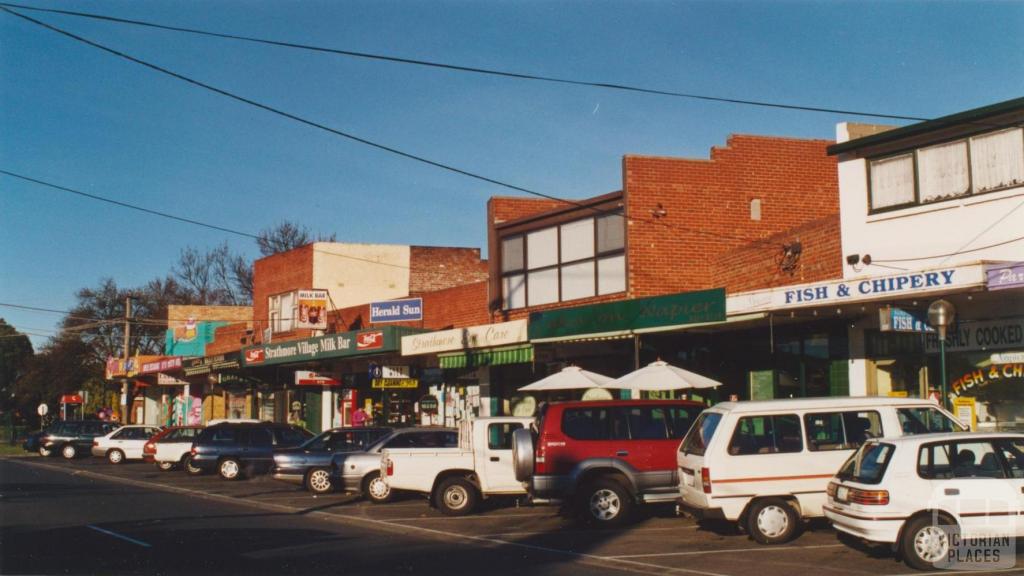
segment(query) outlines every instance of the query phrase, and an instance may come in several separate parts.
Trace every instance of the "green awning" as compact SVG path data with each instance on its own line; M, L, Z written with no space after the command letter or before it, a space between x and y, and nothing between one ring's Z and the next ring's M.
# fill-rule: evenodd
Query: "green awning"
M438 355L440 366L443 369L470 368L482 366L490 366L532 362L534 357L534 349L531 344L497 348L483 350L462 352Z

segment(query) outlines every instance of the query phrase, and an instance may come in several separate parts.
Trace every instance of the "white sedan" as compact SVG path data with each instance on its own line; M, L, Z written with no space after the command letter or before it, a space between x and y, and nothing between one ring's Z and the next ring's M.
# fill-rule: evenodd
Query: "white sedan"
M143 456L143 449L148 439L160 431L158 427L137 425L127 425L119 428L102 437L95 438L91 450L93 456L106 457L111 464L119 464L128 459L142 460Z
M1011 433L950 433L870 440L847 462L828 486L828 502L824 509L826 516L839 531L867 541L890 544L913 568L928 570L950 568L997 569L1014 566L1013 538L1024 537L1024 435Z

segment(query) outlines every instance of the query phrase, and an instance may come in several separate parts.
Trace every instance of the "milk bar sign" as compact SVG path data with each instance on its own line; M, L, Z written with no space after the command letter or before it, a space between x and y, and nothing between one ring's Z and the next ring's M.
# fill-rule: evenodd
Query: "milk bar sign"
M419 321L423 319L423 307L421 298L410 298L412 299L395 300L380 302L374 302L370 304L370 323L380 323L414 321Z

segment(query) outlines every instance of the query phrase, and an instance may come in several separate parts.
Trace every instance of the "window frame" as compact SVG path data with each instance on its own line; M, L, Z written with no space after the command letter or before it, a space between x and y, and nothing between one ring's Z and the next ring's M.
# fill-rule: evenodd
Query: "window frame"
M972 145L974 139L1003 132L1020 131L1020 146L1024 149L1024 128L1013 126L963 135L875 156L864 157L865 180L867 191L866 199L869 216L889 212L915 207L928 206L997 192L1018 187L1024 187L1024 182L1013 183L978 191L975 182L973 149ZM967 192L959 195L937 198L926 201L921 200L919 165L920 151L963 141L966 148ZM879 208L874 207L872 179L872 163L910 155L913 174L913 201Z
M628 291L629 283L627 245L627 220L623 210L619 209L598 215L553 222L540 226L499 235L497 240L499 265L498 266L501 310L516 310L624 293ZM562 249L562 227L587 220L593 221L591 235L593 246L592 255L571 260L563 260ZM564 296L562 272L565 268L589 262L593 263L593 282L591 294L566 300ZM530 234L548 229L554 229L556 256L554 264L532 268L530 264L529 243L527 238ZM555 270L555 279L557 286L556 301L533 304L530 300L530 274ZM622 290L601 294L599 264L603 260L619 256L623 257L623 265L624 285ZM610 218L620 218L622 223L622 247L601 251L599 247L599 221ZM511 307L506 287L507 278L514 276L522 276L523 306ZM506 242L513 240L518 241L522 257L522 264L520 268L505 269L504 250Z

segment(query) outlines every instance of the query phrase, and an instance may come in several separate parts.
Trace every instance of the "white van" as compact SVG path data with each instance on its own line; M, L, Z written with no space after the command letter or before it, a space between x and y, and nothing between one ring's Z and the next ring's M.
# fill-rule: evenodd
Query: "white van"
M865 439L964 430L953 416L929 400L883 397L830 397L823 398L720 403L702 412L681 443L677 454L681 508L701 518L719 518L737 522L757 541L766 544L784 543L798 534L802 518L822 517L828 482Z

